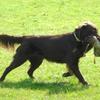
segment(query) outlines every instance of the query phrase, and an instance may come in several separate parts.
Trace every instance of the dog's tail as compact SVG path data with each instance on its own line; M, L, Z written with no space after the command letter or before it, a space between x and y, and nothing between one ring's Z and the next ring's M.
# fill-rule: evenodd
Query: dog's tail
M17 36L19 37L15 36L5 35L0 35L0 45L7 48L12 47L13 48L15 44L21 44L25 38L25 36Z

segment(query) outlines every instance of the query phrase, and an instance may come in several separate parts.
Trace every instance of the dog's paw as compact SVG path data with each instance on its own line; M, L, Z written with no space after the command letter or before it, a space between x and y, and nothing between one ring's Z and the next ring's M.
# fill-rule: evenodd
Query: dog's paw
M0 82L3 82L5 80L1 78L0 77Z
M84 81L83 83L82 81L83 86L89 87L90 86L91 86L88 82Z
M34 79L36 78L33 76L29 76L29 78L33 80Z
M64 77L68 77L74 75L72 73L68 72L67 73L63 73L62 77L63 76Z

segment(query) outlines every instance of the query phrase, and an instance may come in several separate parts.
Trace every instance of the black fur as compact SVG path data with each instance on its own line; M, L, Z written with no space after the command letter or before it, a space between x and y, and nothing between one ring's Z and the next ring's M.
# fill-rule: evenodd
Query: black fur
M94 45L88 42L90 41L86 41L91 37L94 36L98 37L97 33L97 29L95 27L88 23L85 23L85 24L79 27L73 32L61 35L51 36L38 36L40 37L32 36L26 36L18 37L6 35L0 35L0 42L7 47L12 46L14 46L14 44L20 44L20 45L17 49L12 62L11 63L6 69L0 79L0 81L3 81L8 73L12 70L18 67L23 64L26 60L29 60L30 62L30 67L28 71L28 74L30 78L33 78L33 73L41 64L43 60L43 59L47 59L49 61L60 63L64 63L68 65L69 69L69 72L64 73L63 76L71 76L72 74L76 74L75 75L82 84L86 85L87 83L84 79L79 70L79 66L78 65L80 57L81 57L84 55L85 49L87 53L93 46ZM80 38L80 42L78 42L73 34L74 32L79 40ZM89 44L88 49L86 50L87 44Z

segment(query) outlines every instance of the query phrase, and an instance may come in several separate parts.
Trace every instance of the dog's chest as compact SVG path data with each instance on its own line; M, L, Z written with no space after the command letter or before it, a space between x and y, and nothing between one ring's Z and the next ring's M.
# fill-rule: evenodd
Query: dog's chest
M80 44L75 47L73 47L72 52L73 55L79 57L85 56L85 54L88 48L87 49L87 45Z

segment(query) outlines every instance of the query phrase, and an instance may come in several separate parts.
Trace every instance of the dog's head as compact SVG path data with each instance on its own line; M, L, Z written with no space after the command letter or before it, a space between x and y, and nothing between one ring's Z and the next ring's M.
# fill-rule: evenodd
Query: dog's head
M97 38L98 36L98 31L95 25L94 25L90 22L86 22L82 24L83 25L77 26L79 27L75 29L75 33L77 37L78 37L80 41L83 41L90 37L96 36Z

